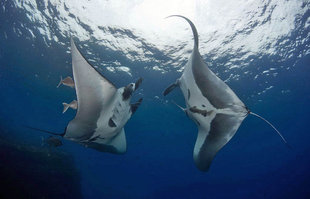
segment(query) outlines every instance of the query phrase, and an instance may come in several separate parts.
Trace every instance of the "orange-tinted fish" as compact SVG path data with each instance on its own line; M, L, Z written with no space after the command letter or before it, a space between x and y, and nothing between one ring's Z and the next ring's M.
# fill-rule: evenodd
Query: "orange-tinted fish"
M68 76L65 78L63 80L61 75L61 79L58 85L57 84L57 88L61 86L61 84L62 84L69 87L74 88L75 86L73 79L69 76Z
M78 101L74 100L68 104L64 102L63 105L64 106L63 113L64 113L69 109L67 108L71 108L75 110L77 109L77 102Z

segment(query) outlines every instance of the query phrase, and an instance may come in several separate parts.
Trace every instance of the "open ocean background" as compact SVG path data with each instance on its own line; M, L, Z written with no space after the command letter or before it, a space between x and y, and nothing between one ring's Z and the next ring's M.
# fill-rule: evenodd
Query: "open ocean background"
M195 199L234 198L310 198L310 129L310 0L248 0L168 1L134 0L130 1L70 0L0 0L0 194L0 198L147 198L191 198ZM76 98L74 90L64 86L56 88L61 76L72 76L70 46L71 35L87 59L106 77L120 87L143 77L144 81L132 101L144 97L143 103L125 126L128 148L126 155L116 155L98 152L63 139L63 146L54 148L42 144L49 135L21 127L27 125L62 133L68 122L76 116L74 109L62 114L62 102L70 102ZM252 116L246 118L234 137L217 155L208 173L200 172L194 165L192 154L197 132L195 124L170 101L185 105L181 92L178 88L166 97L162 97L162 91L179 77L193 47L193 38L189 26L184 20L176 18L162 19L170 14L181 14L191 19L198 29L201 55L212 70L232 88L239 97L250 109L271 121L282 133L292 147L288 149L277 135L267 124Z

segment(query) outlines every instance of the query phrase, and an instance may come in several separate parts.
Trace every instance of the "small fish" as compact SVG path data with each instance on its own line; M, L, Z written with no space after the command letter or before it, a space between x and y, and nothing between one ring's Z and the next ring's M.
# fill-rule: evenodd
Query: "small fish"
M61 146L63 145L61 140L58 138L54 136L52 136L48 137L45 141L46 145L47 143L49 147L56 147Z
M67 77L63 79L61 75L60 77L61 77L59 84L58 83L57 88L61 86L62 84L69 87L74 88L75 86L75 84L73 80L70 76L67 76Z
M74 100L68 104L64 102L65 103L62 103L64 107L63 112L61 113L65 113L68 109L69 107L75 110L76 110L78 105L76 100Z

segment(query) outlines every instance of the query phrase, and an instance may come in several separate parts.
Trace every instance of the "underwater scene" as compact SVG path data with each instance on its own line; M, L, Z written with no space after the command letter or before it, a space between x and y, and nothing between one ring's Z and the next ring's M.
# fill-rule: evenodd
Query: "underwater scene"
M260 198L303 199L310 198L310 133L308 125L310 121L310 0L187 0L129 0L0 0L0 198L10 198L139 199L155 199L159 198L178 199Z

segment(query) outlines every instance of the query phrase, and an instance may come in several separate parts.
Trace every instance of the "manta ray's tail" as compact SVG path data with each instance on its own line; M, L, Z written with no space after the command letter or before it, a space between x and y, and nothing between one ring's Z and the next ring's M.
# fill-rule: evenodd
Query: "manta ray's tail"
M195 45L198 49L198 43L199 45L198 38L198 34L197 30L195 26L192 22L193 21L191 21L187 18L181 15L171 15L165 18L176 17L180 17L186 20L190 25L194 36Z
M173 103L183 111L186 112L186 108L184 108L178 104L173 100L172 99L172 103Z
M60 78L61 78L59 84L58 82L57 88L59 88L63 82L63 79L61 75Z
M267 120L261 116L255 113L249 111L249 114L253 115L259 118L264 121L272 127L278 134L281 138L288 148L292 148L291 147L283 136L274 126L275 125L273 125Z
M33 127L27 125L23 125L23 127L34 130L47 133L50 134L63 137L65 134L65 132L61 133L57 133L46 130L41 129Z

